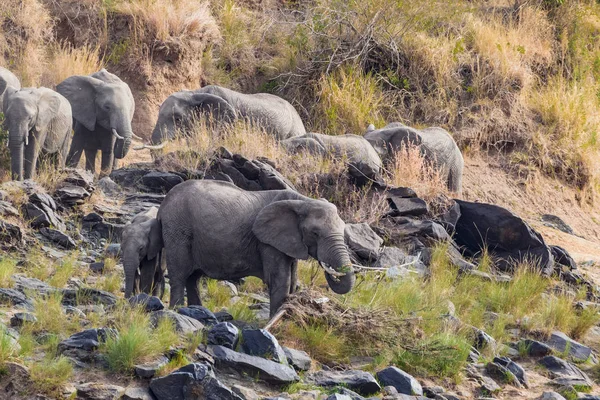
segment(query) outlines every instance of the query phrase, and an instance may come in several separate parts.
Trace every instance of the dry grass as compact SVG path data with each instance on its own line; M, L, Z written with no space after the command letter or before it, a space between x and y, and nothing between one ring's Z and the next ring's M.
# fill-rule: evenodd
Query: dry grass
M105 65L100 52L100 48L87 45L76 49L66 42L62 42L51 45L48 58L48 65L42 76L41 82L43 86L50 87L54 87L68 77L75 75L89 75L102 69Z

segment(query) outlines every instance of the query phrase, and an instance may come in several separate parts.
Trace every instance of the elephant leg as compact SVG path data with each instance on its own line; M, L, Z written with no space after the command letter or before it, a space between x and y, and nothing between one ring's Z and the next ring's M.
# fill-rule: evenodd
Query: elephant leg
M290 290L289 293L292 294L296 292L297 290L297 274L298 260L294 259L292 263L291 268Z
M119 160L115 157L114 156L114 152L113 155L113 161L112 170L115 170L119 168Z
M190 238L171 238L163 230L163 238L165 238L165 247L167 250L167 264L170 287L170 307L173 308L180 305L184 305L185 286L188 278L193 272L194 261L191 252L191 247Z
M157 259L149 260L145 257L140 264L140 290L144 293L149 294L153 291L155 282L154 281L154 277L157 263Z
M282 306L289 294L292 282L292 265L295 260L284 254L272 247L265 246L260 249L265 281L269 289L270 303L270 315L272 318L281 306Z
M85 151L86 165L86 170L87 170L95 174L95 169L97 150L95 149L89 149L91 150L86 149Z
M156 270L154 278L155 285L154 288L153 295L159 297L161 300L164 296L165 288L165 282L166 260L166 254L164 250L159 253L158 257L159 261Z
M37 140L34 137L34 135L30 135L29 144L25 147L24 152L24 179L29 179L33 178L36 169L37 161L39 154L39 148Z
M201 302L199 290L199 283L200 279L203 275L202 270L197 270L186 280L186 291L187 295L188 305L202 305Z
M83 135L76 132L73 138L69 149L66 158L66 163L67 167L73 168L77 167L80 161L83 152L84 140Z
M108 176L112 172L113 164L113 155L114 157L112 150L110 151L104 151L103 149L102 153L101 168L101 173L100 171L101 176Z
M133 295L136 295L140 293L140 281L141 279L140 274L138 270L136 270L134 280Z

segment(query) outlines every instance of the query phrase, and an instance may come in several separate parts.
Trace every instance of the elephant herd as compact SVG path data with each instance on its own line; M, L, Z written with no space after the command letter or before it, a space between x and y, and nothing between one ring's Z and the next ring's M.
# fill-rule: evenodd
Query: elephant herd
M121 248L126 281L125 294L127 298L140 291L163 296L165 265L168 270L171 306L183 304L185 294L189 304L201 304L198 284L199 278L236 279L252 276L262 279L268 286L272 315L281 306L286 297L296 289L297 260L311 257L319 261L324 268L328 284L334 292L342 294L351 290L355 277L344 237L344 223L331 203L306 197L292 190L245 191L228 182L205 180L190 180L178 185L168 193L159 209L153 208L138 214L124 230ZM396 122L379 129L369 126L364 136L348 134L336 136L307 132L299 114L289 102L270 93L245 94L217 86L207 86L194 91L179 91L168 97L161 106L150 143L140 148L158 149L181 133L185 134L197 119L206 119L211 124L231 123L238 119L250 121L278 140L285 151L292 153L305 152L342 159L347 163L349 175L360 185L378 179L384 167L401 147L410 143L418 146L422 154L440 171L451 191L461 192L463 161L461 153L451 136L441 128L416 129ZM128 84L104 69L89 76L72 76L57 85L56 91L46 88L22 88L16 76L0 66L0 106L9 135L12 177L19 180L34 178L39 154L55 155L57 166L76 167L85 152L86 168L95 173L96 152L101 151L101 173L107 174L129 153L134 135L131 124L135 108L134 99Z

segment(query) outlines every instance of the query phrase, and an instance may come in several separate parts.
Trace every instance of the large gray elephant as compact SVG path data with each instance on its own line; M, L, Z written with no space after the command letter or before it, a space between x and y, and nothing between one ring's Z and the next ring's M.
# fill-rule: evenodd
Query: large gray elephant
M444 129L436 127L416 129L397 122L389 124L383 128L377 130L371 125L364 136L385 161L391 159L396 151L404 145L411 144L419 147L424 157L431 162L434 167L439 170L446 181L448 189L459 194L462 189L462 181L464 162L461 152L451 135Z
M317 133L308 133L301 136L287 139L280 142L286 150L293 153L304 151L324 156L330 154L338 159L345 159L348 164L348 172L355 180L360 185L375 181L378 179L382 164L381 160L378 154L368 141L360 136L350 134L342 135L329 135Z
M11 155L11 166L12 178L20 180L33 178L36 170L37 161L40 154L55 154L57 167L63 167L64 165L71 137L72 125L71 107L68 101L60 94L50 89L41 87L42 88L25 88L8 94L4 106L5 124L9 132L9 147Z
M83 152L85 152L86 164L86 169L95 173L95 165L96 155L99 150L102 152L101 167L102 174L110 174L116 159L123 159L128 153L133 135L131 124L135 108L134 99L129 86L115 75L103 69L89 76L72 76L66 79L57 86L57 91L64 95L70 102L73 110L74 126L75 132L67 160L67 165L71 167L77 166Z
M257 124L270 134L281 140L305 134L306 130L302 121L296 110L289 102L275 95L263 93L253 94L244 94L226 88L210 85L194 91L183 91L177 92L168 97L160 107L158 119L152 134L152 146L144 146L148 148L160 148L165 141L174 138L178 132L186 132L196 119L208 116L215 122L222 122L229 123L241 117Z
M178 185L167 194L158 212L158 219L162 228L162 235L167 255L167 265L171 289L170 307L183 304L185 286L189 304L201 304L198 289L198 280L203 276L224 280L233 280L248 276L254 276L263 280L269 288L271 316L275 313L289 294L295 291L297 276L297 260L312 257L326 264L326 278L330 287L334 292L342 294L349 292L354 284L355 278L344 236L345 225L338 215L336 207L327 201L308 198L290 190L280 190L249 192L243 190L228 182L205 180L190 180Z
M19 80L12 72L5 68L0 67L0 112L4 111L4 103L5 99L9 94L13 92L21 89L21 85Z
M161 298L164 294L164 280L165 262L162 252L163 246L160 226L157 219L158 207L153 207L136 215L132 220L123 230L121 246L123 264L126 282L125 287L125 297L128 298L140 292L151 294Z

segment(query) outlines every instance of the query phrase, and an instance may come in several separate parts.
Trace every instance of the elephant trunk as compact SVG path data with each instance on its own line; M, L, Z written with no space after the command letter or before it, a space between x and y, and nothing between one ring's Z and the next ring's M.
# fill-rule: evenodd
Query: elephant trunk
M346 274L342 276L333 276L328 273L325 274L329 286L336 294L346 294L353 288L355 281L355 276L351 264L350 256L344 240L344 235L340 234L329 238L322 243L319 243L318 257L319 261L324 262L338 272Z
M23 180L24 172L24 153L25 141L28 134L28 130L25 123L19 125L13 124L9 127L9 147L11 155L11 171L12 179L17 180Z
M125 298L130 298L134 294L135 280L136 274L139 264L137 256L124 256L123 261L125 276Z
M121 116L113 121L111 119L111 129L116 139L114 150L114 157L118 159L123 159L127 155L130 148L133 135L133 133L131 125L131 121L125 116Z
M158 121L153 131L151 138L151 144L154 145L159 145L165 141L166 141L169 136L168 133L168 129L167 125L162 123Z

